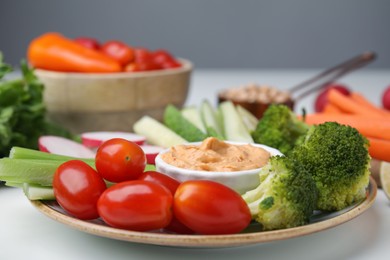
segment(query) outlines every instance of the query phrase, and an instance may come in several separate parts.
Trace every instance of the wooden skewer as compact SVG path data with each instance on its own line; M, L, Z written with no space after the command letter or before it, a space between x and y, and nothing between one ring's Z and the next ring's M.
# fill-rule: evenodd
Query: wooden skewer
M362 67L366 65L375 60L377 56L375 52L366 52L348 60L328 69L313 77L301 83L290 88L289 91L292 95L298 93L299 90L305 90L294 98L295 102L316 91L326 86L340 78L346 74L352 71Z

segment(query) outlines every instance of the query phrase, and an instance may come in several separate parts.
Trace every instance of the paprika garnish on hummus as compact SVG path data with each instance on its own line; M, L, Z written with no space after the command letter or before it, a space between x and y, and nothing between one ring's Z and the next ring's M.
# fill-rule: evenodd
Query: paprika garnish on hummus
M210 171L219 172L226 171L230 172L235 171L249 170L259 168L265 165L268 161L270 157L270 153L262 148L247 144L238 145L236 144L230 144L213 137L209 137L203 141L200 145L178 145L173 147L167 152L162 155L162 159L167 163L180 168L205 171Z

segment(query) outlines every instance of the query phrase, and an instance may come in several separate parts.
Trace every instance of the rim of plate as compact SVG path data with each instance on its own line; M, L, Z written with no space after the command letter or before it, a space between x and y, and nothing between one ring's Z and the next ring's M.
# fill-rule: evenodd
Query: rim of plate
M332 213L325 215L325 219L318 219L316 222L297 227L285 229L269 231L263 231L244 233L225 235L186 235L166 233L150 232L142 232L126 230L111 227L95 221L86 221L77 219L57 210L43 201L30 201L37 209L47 216L59 222L81 231L102 237L131 242L164 246L187 247L206 247L211 248L240 246L282 240L307 235L331 228L346 222L360 215L372 206L375 200L377 192L377 186L373 178L370 175L370 181L368 186L366 199L342 211Z

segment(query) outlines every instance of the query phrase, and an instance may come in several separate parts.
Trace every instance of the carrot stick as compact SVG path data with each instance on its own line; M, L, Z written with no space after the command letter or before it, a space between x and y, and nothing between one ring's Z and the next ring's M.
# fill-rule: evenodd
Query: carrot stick
M362 115L370 116L375 117L379 117L383 118L384 117L382 114L374 112L372 109L368 110L363 107L351 98L348 96L344 95L336 90L332 89L328 92L328 101L339 108L343 111L347 113Z
M375 111L376 112L384 115L385 116L390 116L390 112L387 111L376 106L365 97L361 94L356 92L352 92L350 95L351 98L356 102L362 106L362 108L364 108Z
M379 139L373 138L368 138L369 142L369 148L368 148L370 156L375 159L385 161L390 162L390 141L386 140Z
M336 106L330 103L327 103L324 107L324 108L322 112L328 114L332 114L343 113L342 110L341 110Z
M381 118L364 115L340 114L333 114L317 113L312 114L307 114L305 117L305 122L310 125L315 125L320 124L326 122L337 122L341 124L348 125L357 129L363 136L382 139L390 141L390 120L384 120Z

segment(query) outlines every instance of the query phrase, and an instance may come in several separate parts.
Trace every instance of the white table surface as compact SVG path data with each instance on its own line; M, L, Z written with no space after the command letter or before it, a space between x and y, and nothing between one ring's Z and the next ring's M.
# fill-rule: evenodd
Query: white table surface
M0 186L0 259L38 259L42 260L51 259L158 259L162 260L191 259L265 259L389 259L390 254L390 202L385 196L382 190L378 190L378 194L373 206L367 211L351 221L327 230L301 237L280 241L240 247L215 249L183 248L156 246L119 241L92 235L70 228L47 217L34 208L24 196L20 189ZM271 71L209 70L196 70L193 75L192 82L187 104L192 105L200 104L202 99L207 98L216 105L216 93L222 89L253 82L274 85L280 88L286 88L302 81L313 75L318 71L299 70L295 71L285 70ZM361 92L379 105L381 92L390 84L390 70L361 70L343 78L339 81L347 84L354 90ZM297 103L297 111L306 106L307 111L312 111L313 95Z

